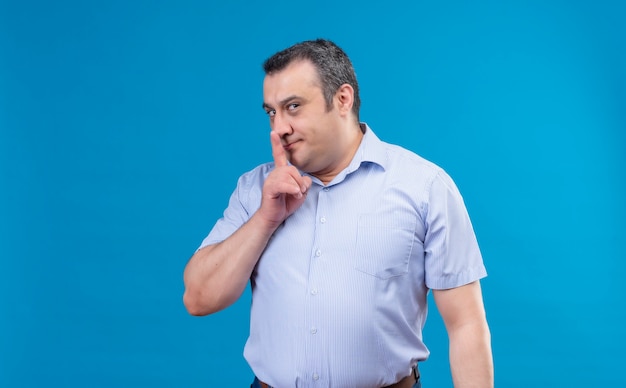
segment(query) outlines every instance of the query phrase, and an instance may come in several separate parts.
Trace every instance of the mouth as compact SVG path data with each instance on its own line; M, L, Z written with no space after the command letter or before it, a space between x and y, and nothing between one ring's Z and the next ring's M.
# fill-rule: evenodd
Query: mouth
M282 147L286 150L287 151L288 151L292 150L293 146L300 141L298 140L288 143Z

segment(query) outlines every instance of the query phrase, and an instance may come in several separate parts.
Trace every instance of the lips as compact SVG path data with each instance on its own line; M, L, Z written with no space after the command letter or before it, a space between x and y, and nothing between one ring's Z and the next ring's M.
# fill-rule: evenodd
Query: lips
M300 140L296 140L286 144L286 145L283 146L286 151L290 151L293 148L294 144L298 143L299 141Z

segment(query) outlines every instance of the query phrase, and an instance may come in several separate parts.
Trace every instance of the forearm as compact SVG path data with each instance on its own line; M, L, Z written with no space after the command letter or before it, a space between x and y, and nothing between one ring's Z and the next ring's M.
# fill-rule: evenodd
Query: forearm
M259 217L253 216L250 220L223 242L200 249L192 257L186 267L184 273L185 292L183 299L185 306L191 315L207 315L223 309L235 302L243 293L258 260L276 227L263 222Z
M489 388L494 386L494 376L490 334L487 322L483 320L478 322L467 324L450 331L449 335L450 339L450 363L454 385L455 388Z

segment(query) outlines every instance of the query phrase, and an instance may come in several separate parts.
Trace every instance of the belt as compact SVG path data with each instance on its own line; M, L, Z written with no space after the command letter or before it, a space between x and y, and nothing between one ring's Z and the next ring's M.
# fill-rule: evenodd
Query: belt
M413 369L413 373L405 377L398 382L388 386L382 388L412 388L416 382L420 380L420 374L417 365ZM260 386L263 388L271 388L273 387L263 382L259 381Z

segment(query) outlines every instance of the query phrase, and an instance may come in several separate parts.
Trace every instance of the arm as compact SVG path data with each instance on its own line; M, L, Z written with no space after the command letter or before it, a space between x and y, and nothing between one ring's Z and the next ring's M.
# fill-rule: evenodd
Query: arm
M438 309L443 319L448 333L450 344L450 363L454 385L458 388L488 388L494 386L494 376L490 334L489 328L486 319L479 280L457 288L445 290L433 290L434 298Z
M272 235L279 225L301 205L306 198L306 193L311 184L311 178L301 176L296 168L288 165L285 152L277 133L271 132L271 141L275 167L264 183L260 209L250 219L228 238L220 243L205 247L197 251L188 262L184 272L185 293L182 300L191 315L207 315L226 308L237 300L243 292L255 266Z
M233 304L243 293L255 265L276 227L266 223L255 213L250 220L223 242L205 247L197 251L192 257L185 268L184 275L185 292L183 298L184 304L190 314L199 316L206 315L219 311Z

